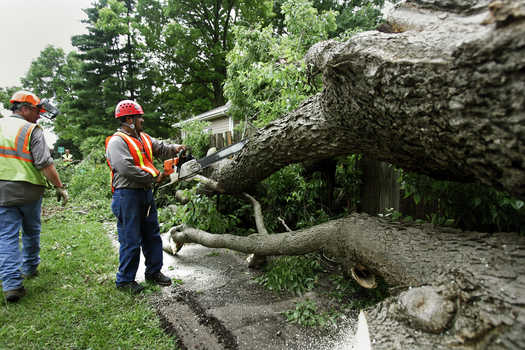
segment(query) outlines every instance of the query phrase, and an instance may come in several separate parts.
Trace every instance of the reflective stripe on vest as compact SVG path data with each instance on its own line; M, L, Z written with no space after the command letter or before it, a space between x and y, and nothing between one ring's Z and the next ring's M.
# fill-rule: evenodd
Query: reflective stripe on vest
M136 139L125 134L121 132L116 132L115 134L106 138L106 150L110 139L114 136L119 136L123 138L127 144L131 154L134 160L134 165L147 172L154 177L158 176L160 172L156 169L152 162L153 158L152 142L150 136L144 133L140 133L140 137L142 141L142 143ZM113 184L113 172L112 167L108 159L107 161L108 165L111 170L111 184ZM112 190L114 190L113 185L112 186Z
M36 125L19 118L13 117L0 118L0 180L13 181L23 181L39 185L46 185L46 181L40 170L34 168L33 159L30 150L31 135Z
M32 156L29 150L29 145L30 137L35 125L27 122L26 124L19 128L16 136L14 142L14 147L0 145L0 156L8 158L15 158L24 161L29 162L33 162ZM5 135L3 136L7 138L9 136Z
M151 140L145 133L141 133L140 135L142 143L136 139L125 134L121 132L117 132L113 135L121 136L127 143L136 166L149 173L154 177L155 177L160 173L154 166L152 162L153 158ZM146 146L147 153L144 151L143 142Z

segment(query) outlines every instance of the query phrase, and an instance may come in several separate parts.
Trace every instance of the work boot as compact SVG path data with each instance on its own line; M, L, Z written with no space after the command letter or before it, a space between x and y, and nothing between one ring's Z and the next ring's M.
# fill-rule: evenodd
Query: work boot
M136 282L137 281L132 281L130 282L125 282L118 285L117 284L117 289L121 290L122 291L128 292L132 294L137 294L141 293L144 289L144 287Z
M161 272L159 270L159 272L149 275L145 275L145 279L150 282L163 286L170 286L172 282L171 283L171 279L166 276Z
M4 292L5 297L8 302L16 302L24 296L26 295L26 291L24 287L22 286L18 288L13 290L5 291Z
M38 270L36 270L28 274L22 274L22 278L27 280L30 279L31 279L38 276L39 274Z

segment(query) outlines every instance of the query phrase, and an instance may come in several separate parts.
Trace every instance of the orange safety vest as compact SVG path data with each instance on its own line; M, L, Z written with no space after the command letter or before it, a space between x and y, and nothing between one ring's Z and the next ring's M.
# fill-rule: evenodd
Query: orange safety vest
M127 135L121 132L116 132L115 134L106 138L105 145L106 151L110 139L114 136L119 136L123 138L127 144L130 152L134 160L134 165L149 173L154 177L158 176L160 173L153 164L153 154L151 137L147 134L141 132L139 136L142 142L135 138ZM113 170L108 160L106 160L111 171L111 184L112 192L114 191L113 184Z

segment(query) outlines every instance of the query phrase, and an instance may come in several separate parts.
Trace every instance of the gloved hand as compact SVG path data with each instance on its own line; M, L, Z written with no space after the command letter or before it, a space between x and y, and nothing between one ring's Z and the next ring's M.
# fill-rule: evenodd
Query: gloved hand
M62 205L63 206L65 206L68 201L69 198L68 193L64 186L60 187L55 187L56 191L57 200L59 203L61 199L63 200Z
M162 182L168 177L165 172L161 172L155 179L155 183L157 183L158 184Z

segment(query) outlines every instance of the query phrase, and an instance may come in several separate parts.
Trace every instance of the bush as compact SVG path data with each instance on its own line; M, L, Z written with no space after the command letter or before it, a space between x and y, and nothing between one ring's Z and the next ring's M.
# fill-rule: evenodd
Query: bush
M278 292L290 292L296 295L301 295L313 289L318 280L317 274L322 268L316 256L312 254L308 254L303 256L288 256L280 257L268 264L263 275L256 278L256 281L270 290Z
M315 302L307 299L307 300L295 303L296 309L288 310L281 313L286 317L287 321L291 323L295 323L305 327L317 327L324 328L328 326L336 323L337 315L336 313L328 314L330 313L319 313L318 308Z
M428 212L425 219L439 225L452 222L456 227L466 230L472 230L488 232L503 231L508 232L512 231L525 233L525 206L523 201L513 198L508 194L480 184L469 184L447 181L438 181L423 175L403 173L401 183L405 198L412 197L416 204L429 204L434 208L434 212Z
M273 174L263 182L266 191L262 198L262 204L264 208L265 223L270 232L275 232L282 225L278 219L281 218L293 229L311 226L328 220L329 216L324 208L320 208L319 201L325 188L322 180L317 176L307 179L302 175L303 169L302 165L295 164L284 168Z
M209 134L205 130L210 127L210 123L201 121L193 121L195 122L185 123L182 128L186 135L184 139L184 144L190 148L193 156L198 159L206 155L208 150L209 142Z
M204 195L197 194L195 188L187 190L184 190L191 199L188 203L177 207L173 220L171 220L171 226L184 223L185 224L206 231L218 234L231 233L235 230L239 220L235 215L229 215L223 214L218 211L214 202L214 197L208 197Z

